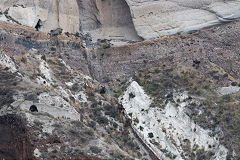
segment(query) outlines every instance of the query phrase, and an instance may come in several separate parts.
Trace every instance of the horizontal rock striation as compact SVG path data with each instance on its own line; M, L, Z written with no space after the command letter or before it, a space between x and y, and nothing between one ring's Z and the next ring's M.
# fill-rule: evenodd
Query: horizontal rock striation
M149 1L137 0L126 0L130 8L132 14L132 18L138 35L146 39L150 39L177 34L180 33L185 33L194 31L218 24L235 20L240 18L240 1L206 0L202 1L194 0L180 0L182 1L172 0L168 1L162 0L153 0Z
M126 42L139 41L143 39L153 39L159 37L191 32L215 25L236 20L240 18L240 1L236 0L229 1L217 0L206 0L202 1L192 0L180 0L182 1L172 0L168 1L162 0L152 0L148 1L138 0L106 0L102 1L94 0L85 1L79 0L53 0L45 1L37 0L31 1L27 0L21 1L10 1L4 0L0 2L0 21L5 21L19 24L31 27L44 32L48 32L51 30L58 28L62 28L64 32L68 32L73 33L80 32L85 34L89 32L94 42L100 39L111 39L113 44L120 45Z
M79 32L84 33L90 33L94 41L97 41L97 39L102 39L106 38L111 39L114 41L137 41L141 40L137 34L133 25L129 8L127 4L124 0L114 1L115 0L101 1L92 0L88 1L76 0L71 1L67 0L60 1L58 0L42 1L38 0L30 1L27 0L23 1L9 1L5 0L0 2L0 21L5 21L19 24L35 28L41 31L46 32L58 28L62 28L64 32L75 33Z

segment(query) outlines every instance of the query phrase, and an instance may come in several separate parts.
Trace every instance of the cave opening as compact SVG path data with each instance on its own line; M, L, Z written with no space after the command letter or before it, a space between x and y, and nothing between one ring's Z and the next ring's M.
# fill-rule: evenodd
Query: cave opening
M40 31L41 27L42 27L42 23L41 19L39 19L35 27L36 31Z

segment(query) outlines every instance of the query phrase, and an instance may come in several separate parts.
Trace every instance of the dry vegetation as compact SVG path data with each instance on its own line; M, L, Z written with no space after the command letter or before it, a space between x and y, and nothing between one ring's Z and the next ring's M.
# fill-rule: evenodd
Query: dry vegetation
M228 158L232 158L232 149L239 152L240 144L239 146L240 138L240 92L234 94L226 95L221 95L217 92L217 88L222 87L221 85L220 79L233 79L232 76L220 71L211 70L207 73L202 73L198 70L193 68L185 68L181 66L172 66L162 65L162 66L141 71L136 73L134 77L134 80L144 87L145 92L153 98L153 102L150 107L164 107L166 100L171 101L173 91L186 91L190 94L190 98L196 98L201 104L191 104L187 107L192 110L188 115L198 124L202 127L206 129L211 129L213 132L213 134L222 134L215 128L219 127L223 130L223 134L220 138L220 142L226 146L230 150ZM211 157L212 153L203 153L205 154L199 152L197 157L201 158L203 156L206 158ZM199 110L203 111L201 115L197 114ZM217 72L218 74L217 79L215 76ZM210 73L215 73L214 76ZM192 156L189 152L190 158Z

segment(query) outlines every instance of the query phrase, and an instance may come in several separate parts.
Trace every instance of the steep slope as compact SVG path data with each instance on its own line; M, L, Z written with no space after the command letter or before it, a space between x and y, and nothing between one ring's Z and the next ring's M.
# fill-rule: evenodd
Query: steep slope
M0 109L1 119L7 116L20 117L20 139L8 141L12 136L6 136L6 140L3 146L4 156L9 156L9 152L5 144L12 142L25 146L24 151L14 146L9 147L15 152L10 156L14 157L18 154L29 157L52 159L89 158L98 159L226 159L239 159L239 114L239 79L240 75L239 48L239 22L233 22L191 34L158 39L117 47L95 46L85 37L77 35L72 35L37 32L33 29L21 25L0 22L0 45L1 49L0 62L0 91ZM0 128L11 135L17 130L16 123L4 121ZM25 145L22 144L22 139L26 141ZM12 129L9 125L13 124Z
M1 150L0 158L13 158L30 159L34 157L38 159L69 159L73 158L80 159L99 159L135 159L144 158L149 159L148 153L138 140L134 138L132 131L125 123L125 118L121 116L117 101L109 96L107 90L95 80L84 74L79 70L74 70L65 64L65 62L58 58L48 58L41 54L35 49L30 49L25 55L16 55L10 58L3 52L1 52L0 62L1 72L2 75L0 79L1 87L0 89L1 97L0 117L2 122L0 126L1 131L1 137L5 140L0 144ZM16 134L20 137L12 140L10 139ZM4 119L4 117L13 117L12 120ZM19 126L15 124L18 120ZM19 145L15 147L12 143ZM19 131L14 133L15 129ZM12 152L8 151L12 148Z

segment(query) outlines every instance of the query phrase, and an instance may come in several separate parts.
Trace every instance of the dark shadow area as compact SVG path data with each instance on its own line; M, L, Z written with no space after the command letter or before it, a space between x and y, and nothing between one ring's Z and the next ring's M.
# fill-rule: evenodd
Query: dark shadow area
M41 27L42 27L42 23L41 19L39 19L35 27L36 31L40 31Z
M25 123L25 121L21 119L22 118L16 115L13 114L9 115L5 115L0 117L0 159L11 160L16 160L14 159L23 160L33 159L32 154L31 145L28 139L27 131Z

